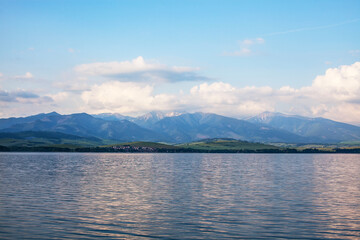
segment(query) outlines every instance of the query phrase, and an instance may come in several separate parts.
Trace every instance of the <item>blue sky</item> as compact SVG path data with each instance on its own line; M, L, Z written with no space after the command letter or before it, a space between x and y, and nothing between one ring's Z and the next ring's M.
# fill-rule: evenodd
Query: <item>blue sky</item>
M134 115L153 110L209 111L242 117L266 110L333 118L340 113L333 110L337 106L329 105L327 101L308 100L299 110L290 105L286 106L278 99L271 105L262 104L252 107L239 106L245 101L260 102L251 98L251 94L245 99L226 99L227 96L252 87L260 91L267 86L276 91L286 86L305 93L301 89L312 86L317 76L326 76L326 70L333 68L341 72L341 66L351 66L360 60L360 1L335 0L319 1L133 1L72 1L0 0L0 90L3 96L1 117L15 116L53 110L65 113L84 111L91 112L117 112ZM122 89L126 88L143 90L151 97L139 102L155 101L146 108L128 105L134 101L126 97L95 101L110 83ZM105 73L98 70L76 71L77 67L85 64L131 62L141 56L144 62L130 72L124 70L124 65L101 65L102 68L117 68ZM216 93L223 92L216 101L207 99L195 90L201 86L208 89L207 94L212 95L217 86ZM39 97L23 99L16 96L25 92L34 94ZM327 105L321 111L309 110L312 105ZM220 82L232 86L224 92L225 85L213 85ZM128 107L112 104L116 101L123 101ZM343 120L357 122L356 117L349 117ZM226 108L233 109L235 105L237 111L221 111ZM92 102L86 101L86 96L92 96ZM175 99L183 100L173 105ZM188 69L178 71L179 66ZM294 104L303 96L298 97Z

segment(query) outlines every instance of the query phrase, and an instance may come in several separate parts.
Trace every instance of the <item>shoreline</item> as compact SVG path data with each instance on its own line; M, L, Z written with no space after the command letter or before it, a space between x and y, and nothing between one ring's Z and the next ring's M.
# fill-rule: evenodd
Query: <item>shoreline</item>
M98 149L100 148L86 149L83 148L79 149L58 148L50 147L40 147L38 148L11 148L6 150L2 149L0 153L24 153L29 152L40 153L42 152L47 153L51 152L62 153L171 153L175 154L180 153L200 153L227 154L225 153L234 154L360 154L360 148L352 149L340 149L328 150L310 149L298 150L294 149L274 150L273 149L269 150L264 149L262 150L210 150L186 149L179 149L175 150L161 149L156 149L151 151L139 150L123 151L107 149Z

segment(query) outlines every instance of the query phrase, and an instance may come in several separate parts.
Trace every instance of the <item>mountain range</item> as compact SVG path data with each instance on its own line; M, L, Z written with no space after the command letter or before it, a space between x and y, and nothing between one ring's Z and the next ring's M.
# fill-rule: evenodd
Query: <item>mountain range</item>
M316 142L325 143L334 143L346 141L360 141L360 127L344 123L338 122L323 118L311 118L295 115L287 115L280 113L265 112L259 115L246 119L250 122L256 124L262 124L287 131L298 135L304 137L316 140Z
M93 117L89 114L83 113L67 115L63 115L54 112L47 114L41 114L24 118L0 119L0 132L2 132L45 131L57 132L85 137L95 137L104 139L108 139L120 141L135 141L139 139L146 141L162 141L166 140L166 137L159 133L154 132L148 129L143 128L127 120L117 120L115 121L102 119Z
M272 143L334 143L360 141L360 127L323 118L310 118L299 116L268 112L243 120L210 113L182 113L174 112L170 113L152 112L139 117L131 117L118 114L112 114L108 113L93 115L82 113L66 115L62 115L55 112L20 118L12 118L0 119L0 135L6 133L35 132L55 132L88 138L92 137L103 139L127 142L132 141L146 141L176 143L183 143L212 138L229 138L253 142Z

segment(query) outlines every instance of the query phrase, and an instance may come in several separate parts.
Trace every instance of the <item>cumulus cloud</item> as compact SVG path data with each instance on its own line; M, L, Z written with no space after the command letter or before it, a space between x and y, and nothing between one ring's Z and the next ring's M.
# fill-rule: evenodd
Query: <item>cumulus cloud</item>
M214 112L231 116L241 116L254 114L268 110L273 110L274 108L269 101L264 101L264 98L268 98L273 95L274 90L269 87L252 87L236 88L227 83L219 82L209 84L205 83L194 87L190 90L190 102L196 103L197 109L195 110L201 111Z
M297 94L298 98L302 97L303 98L312 99L313 103L311 109L311 114L340 120L345 118L345 121L355 121L359 122L360 110L360 62L353 63L355 64L341 66L337 68L331 68L326 71L324 75L318 76L316 77L311 86L299 89Z
M305 87L301 89L301 93L308 96L312 96L320 101L335 102L351 102L360 100L360 62L357 62L352 65L345 65L338 68L331 68L326 71L325 75L317 76L310 87Z
M202 84L191 89L192 101L211 111L220 112L227 114L250 115L258 113L262 111L276 111L311 116L320 116L341 121L356 122L360 122L360 61L353 64L341 66L337 68L331 68L326 71L324 75L317 76L314 80L311 85L296 89L286 86L276 89L269 87L249 87L237 88L225 83Z
M346 122L360 123L360 61L350 65L346 65L335 68L330 68L322 75L316 76L311 85L298 88L294 88L290 86L285 86L278 88L273 88L269 86L251 86L239 87L223 82L201 83L197 84L187 91L169 94L165 93L158 93L157 86L142 82L124 82L115 80L89 85L85 88L74 91L69 89L46 96L40 96L30 91L8 91L0 90L0 106L9 109L16 109L13 104L36 102L39 107L42 102L45 109L71 113L82 111L92 113L110 112L131 115L137 115L154 110L169 111L211 112L239 118L250 116L266 111L275 111L312 117L323 117ZM135 67L132 71L137 72L139 67L133 66L130 61L130 66ZM151 69L151 65L146 67Z
M277 89L268 86L258 87L252 86L236 87L224 82L204 83L193 86L188 93L168 94L154 94L154 86L136 83L112 81L93 86L89 91L83 92L82 98L91 111L104 112L116 112L126 114L142 113L153 110L167 110L211 112L236 117L242 117L254 115L266 111L274 111L316 117L320 116L341 121L359 122L360 110L360 61L351 65L328 69L325 74L316 77L311 85L296 89L289 86L284 86Z
M206 80L206 78L197 74L198 68L186 67L172 66L168 66L161 64L144 60L143 57L140 56L130 61L116 62L118 61L110 62L101 62L86 64L79 65L75 67L75 71L80 74L92 76L102 76L124 81L146 81L150 80L153 81L168 82L189 81Z
M34 77L32 73L28 72L27 72L23 75L18 75L13 78L17 79L32 79Z
M142 85L138 83L111 81L102 84L93 86L90 91L86 91L82 94L82 98L87 105L94 110L100 112L136 113L152 110L171 110L172 108L176 108L176 96L167 94L153 94L153 87L149 85Z
M166 111L172 110L183 111L196 111L211 112L233 116L240 116L254 114L268 110L274 110L274 106L268 101L264 101L264 97L270 98L275 91L269 87L262 87L258 88L254 87L237 88L222 82L217 82L210 84L205 83L195 86L186 94L182 93L174 94L154 94L154 86L128 82L111 81L102 84L93 86L89 91L82 92L82 99L92 112L114 112L133 115L155 110Z

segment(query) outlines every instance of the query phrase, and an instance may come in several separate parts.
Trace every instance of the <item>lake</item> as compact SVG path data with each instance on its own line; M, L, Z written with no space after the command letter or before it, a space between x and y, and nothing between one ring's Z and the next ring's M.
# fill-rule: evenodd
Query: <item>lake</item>
M352 154L345 155L339 154L163 154L31 153L0 153L0 239L79 239L100 238L125 239L262 239L274 238L299 239L360 239L360 155Z

